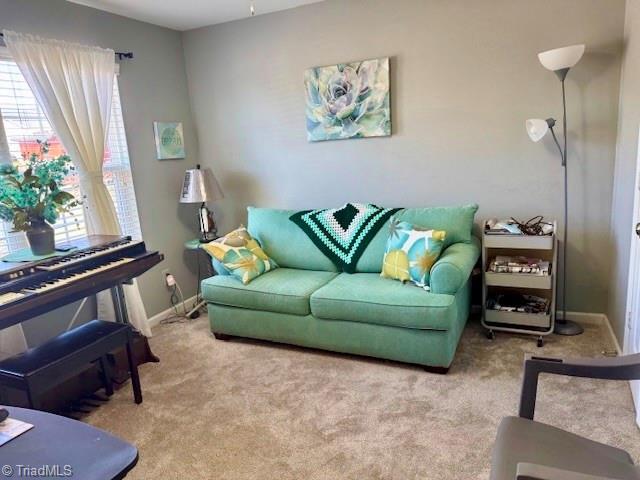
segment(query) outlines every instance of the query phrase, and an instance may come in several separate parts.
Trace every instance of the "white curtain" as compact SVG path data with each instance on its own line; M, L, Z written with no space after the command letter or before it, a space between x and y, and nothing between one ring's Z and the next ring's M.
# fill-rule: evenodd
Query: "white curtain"
M8 50L22 73L77 169L79 173L87 229L90 234L121 234L113 202L103 180L102 165L111 108L115 70L115 52L111 50L48 39L4 30L4 39ZM125 287L125 297L131 324L145 336L151 335L144 306L136 283ZM109 291L98 294L98 314L101 319L114 320L114 310Z
M16 325L0 330L0 360L24 351L28 347L21 324ZM12 160L8 145L1 110L0 112L0 164L11 163Z

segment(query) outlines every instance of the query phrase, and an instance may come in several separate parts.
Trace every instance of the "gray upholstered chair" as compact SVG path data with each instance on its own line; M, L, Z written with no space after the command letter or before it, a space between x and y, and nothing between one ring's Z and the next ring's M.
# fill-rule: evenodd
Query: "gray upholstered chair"
M626 451L604 444L596 442L548 425L533 421L539 373L547 373L580 377L619 380L640 379L640 354L612 358L568 360L534 357L525 360L523 383L518 417L505 417L499 427L493 453L492 468L490 480L640 480L640 468L634 466L633 461Z

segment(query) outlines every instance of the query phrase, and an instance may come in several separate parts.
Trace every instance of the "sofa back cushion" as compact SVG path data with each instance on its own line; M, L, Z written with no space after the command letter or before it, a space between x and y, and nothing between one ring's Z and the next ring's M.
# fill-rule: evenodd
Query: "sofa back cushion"
M336 272L337 268L313 243L304 231L288 218L297 211L266 208L248 207L248 231L254 238L258 240L266 253L281 267L308 270Z
M248 207L248 232L258 240L265 251L280 267L335 272L337 268L313 243L303 230L288 218L297 211L266 208ZM447 231L443 249L454 243L467 243L471 240L474 217L478 207L477 203L463 206L443 207L407 208L398 212L394 217L422 228ZM357 263L356 272L367 273L380 273L387 242L389 221L386 222L373 238Z
M437 230L444 230L446 234L443 249L454 243L470 243L475 214L478 208L477 204L464 205L466 206L442 207L408 208L399 211L393 218L405 221L421 228ZM380 230L371 241L356 266L356 271L364 273L377 273L381 272L388 235L389 220Z

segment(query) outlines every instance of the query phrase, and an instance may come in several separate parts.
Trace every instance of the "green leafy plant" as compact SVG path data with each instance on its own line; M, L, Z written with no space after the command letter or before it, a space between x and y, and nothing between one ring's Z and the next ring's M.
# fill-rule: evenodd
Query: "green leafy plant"
M44 222L54 224L61 213L68 212L79 203L72 194L60 189L60 185L69 173L72 160L66 155L62 155L56 158L45 158L50 146L45 142L38 141L40 152L31 154L25 161L26 165L22 169L13 164L0 164L0 219L12 222L14 231L28 231L35 224Z

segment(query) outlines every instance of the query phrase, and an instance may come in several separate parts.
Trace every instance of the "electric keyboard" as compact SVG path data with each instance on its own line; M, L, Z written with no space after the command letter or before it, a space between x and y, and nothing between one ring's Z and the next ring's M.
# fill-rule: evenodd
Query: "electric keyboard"
M129 281L145 272L163 260L163 255L155 251L147 251L144 242L133 240L129 237L107 236L90 236L73 243L76 248L65 254L37 262L23 263L0 263L0 329L5 328L72 302Z

